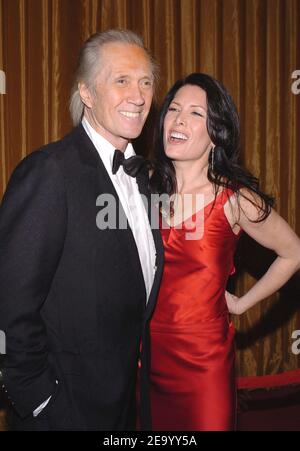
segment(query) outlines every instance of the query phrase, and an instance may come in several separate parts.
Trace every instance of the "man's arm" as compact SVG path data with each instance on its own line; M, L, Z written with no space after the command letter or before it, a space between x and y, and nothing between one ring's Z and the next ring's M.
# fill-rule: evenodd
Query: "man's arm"
M63 178L57 163L53 158L43 151L38 151L23 160L12 175L0 209L0 329L6 333L6 351L1 384L21 417L29 415L56 390L58 378L49 360L46 338L46 331L40 313L47 296L62 253L66 229L66 217L67 213Z

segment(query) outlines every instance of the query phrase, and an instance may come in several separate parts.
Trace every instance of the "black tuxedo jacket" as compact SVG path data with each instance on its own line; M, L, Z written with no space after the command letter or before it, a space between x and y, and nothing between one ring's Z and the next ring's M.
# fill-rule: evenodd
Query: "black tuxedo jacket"
M13 421L15 429L129 430L135 428L135 397L138 359L141 359L141 420L143 429L150 429L149 394L148 390L149 350L148 322L154 308L162 272L163 252L159 230L152 230L156 249L157 270L151 294L147 304L145 286L136 244L130 228L98 230L96 219L99 210L95 202L100 193L110 193L119 202L118 196L94 146L80 125L62 140L45 146L24 159L13 173L0 209L0 329L6 333L6 353L2 375L2 384L17 414ZM137 177L140 192L149 197L146 171ZM51 395L51 400L37 418L33 419L32 412Z

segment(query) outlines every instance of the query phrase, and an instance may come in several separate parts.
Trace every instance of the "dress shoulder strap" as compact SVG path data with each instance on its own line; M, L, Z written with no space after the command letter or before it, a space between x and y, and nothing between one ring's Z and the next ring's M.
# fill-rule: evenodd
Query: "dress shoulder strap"
M218 195L216 201L217 201L219 205L224 206L228 200L230 198L235 196L235 192L232 189L228 188L223 188L221 192Z

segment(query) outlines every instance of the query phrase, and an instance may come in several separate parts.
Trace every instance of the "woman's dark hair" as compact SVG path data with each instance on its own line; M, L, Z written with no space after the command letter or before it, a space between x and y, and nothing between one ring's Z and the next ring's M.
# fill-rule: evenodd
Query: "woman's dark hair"
M240 207L239 198L240 194L246 198L261 211L257 222L263 221L269 215L275 199L259 190L259 180L238 164L240 141L239 119L236 107L230 95L222 84L209 75L202 73L192 73L185 78L177 81L167 94L160 112L154 151L153 173L150 182L150 191L161 194L165 193L170 196L177 192L175 170L171 159L166 156L163 142L164 122L169 106L179 89L187 85L198 86L206 92L207 100L207 129L209 137L215 146L214 151L209 153L208 180L214 184L216 198L220 186L231 189L237 196L237 202ZM238 190L243 187L259 196L261 200L258 206L253 197L249 197Z

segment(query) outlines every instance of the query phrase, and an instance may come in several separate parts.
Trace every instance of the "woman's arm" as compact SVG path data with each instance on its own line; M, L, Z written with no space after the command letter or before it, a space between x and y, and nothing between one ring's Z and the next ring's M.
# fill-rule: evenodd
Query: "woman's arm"
M300 267L300 240L285 220L272 209L270 215L262 222L257 223L251 222L259 217L259 211L250 201L241 196L240 199L241 209L236 223L251 237L261 245L276 252L277 257L268 270L263 276L246 294L239 298L226 292L226 300L230 312L236 314L241 314L265 298L271 295L282 287ZM260 202L256 196L255 201ZM249 197L249 192L245 194Z

